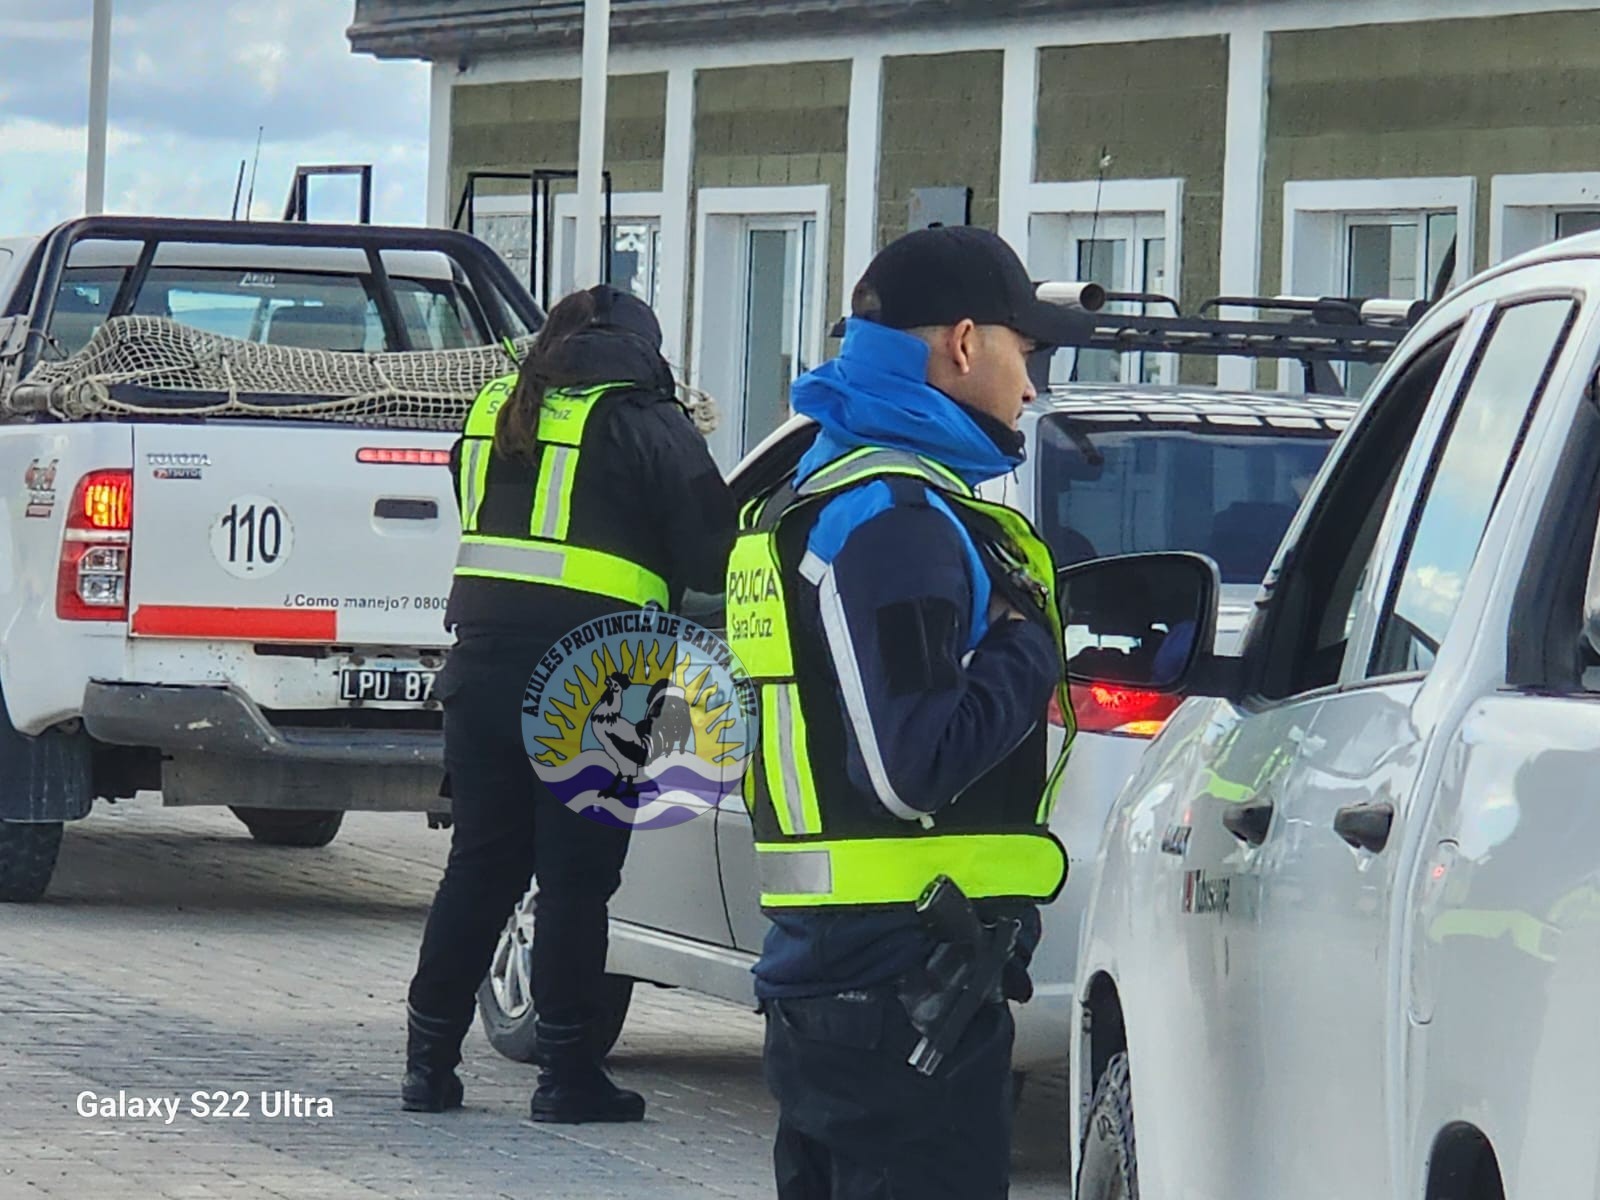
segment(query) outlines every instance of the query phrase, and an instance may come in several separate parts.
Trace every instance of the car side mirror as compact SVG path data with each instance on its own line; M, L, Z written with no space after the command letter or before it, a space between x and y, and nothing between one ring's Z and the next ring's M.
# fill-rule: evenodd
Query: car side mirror
M1210 680L1221 584L1217 564L1203 555L1175 552L1127 555L1093 560L1062 569L1058 575L1058 597L1065 636L1068 679L1075 683L1160 693L1211 694Z

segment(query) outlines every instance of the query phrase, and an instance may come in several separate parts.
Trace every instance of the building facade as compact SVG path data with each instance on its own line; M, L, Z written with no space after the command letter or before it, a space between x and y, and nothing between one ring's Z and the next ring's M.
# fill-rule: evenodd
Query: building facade
M1600 227L1600 0L615 0L606 146L614 193L613 277L657 304L671 356L727 413L714 448L726 464L754 445L787 411L788 382L828 353L827 334L871 254L899 233L937 219L994 227L1020 249L1037 278L1092 278L1114 290L1169 294L1188 311L1213 295L1297 294L1415 297L1555 237ZM433 62L429 211L432 222L451 223L470 173L574 167L578 153L580 4L567 0L357 0L350 36L356 51ZM528 182L478 180L473 227L525 271L548 252L554 293L570 280L576 209L571 195L555 195L549 227L531 216ZM1079 378L1162 378L1170 363L1108 356L1078 364ZM1250 364L1222 362L1221 383L1247 385Z

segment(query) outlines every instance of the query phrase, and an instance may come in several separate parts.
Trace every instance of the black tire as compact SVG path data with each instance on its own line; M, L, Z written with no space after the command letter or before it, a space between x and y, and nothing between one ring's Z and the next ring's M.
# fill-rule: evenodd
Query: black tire
M502 1055L516 1062L538 1063L535 1015L531 1009L515 1018L506 1016L496 1000L487 977L480 987L478 997L481 1022L490 1043ZM620 1038L631 1002L634 979L608 974L602 981L602 1014L595 1030L598 1048L602 1059L609 1054Z
M478 989L478 1007L483 1028L493 1048L515 1062L538 1063L531 956L529 905L533 896L531 891L512 915L495 951L490 970ZM634 982L633 978L607 974L602 981L599 1018L594 1033L599 1057L608 1056L620 1037L630 1006Z
M1097 1082L1084 1130L1075 1200L1139 1200L1132 1098L1127 1056L1121 1053L1111 1059Z
M268 845L304 848L319 848L329 845L339 833L344 817L343 810L282 810L232 806L231 810L246 827L254 840Z
M45 893L56 865L63 832L63 823L24 823L0 822L0 902L25 903L36 901Z

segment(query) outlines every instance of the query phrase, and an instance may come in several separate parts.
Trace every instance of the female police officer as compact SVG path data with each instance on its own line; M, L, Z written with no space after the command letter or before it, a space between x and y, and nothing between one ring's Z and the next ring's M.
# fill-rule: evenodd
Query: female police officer
M462 1105L463 1088L454 1070L497 936L534 875L538 883L533 955L541 1081L530 1106L533 1120L564 1123L641 1120L643 1097L613 1086L589 1037L607 953L607 903L618 887L629 834L568 810L534 775L520 729L522 695L538 661L561 637L586 621L649 603L676 604L685 588L719 592L735 524L733 502L703 440L679 402L654 313L633 295L605 286L569 296L553 308L519 376L496 380L478 396L452 457L464 538L445 619L458 638L436 690L444 705L445 756L454 816L452 848L427 924L408 1000L408 1046L402 1101L407 1110L436 1112Z

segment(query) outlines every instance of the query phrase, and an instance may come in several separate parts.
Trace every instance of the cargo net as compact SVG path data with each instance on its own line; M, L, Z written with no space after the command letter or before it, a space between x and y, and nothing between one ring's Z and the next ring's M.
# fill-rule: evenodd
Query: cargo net
M271 417L402 428L458 430L484 384L515 369L504 347L492 346L443 351L364 353L267 345L205 332L162 318L129 316L113 318L97 329L83 349L61 361L38 364L3 400L11 411L48 412L69 421L122 416L154 415ZM703 434L716 428L715 403L705 394L680 384L679 396ZM511 344L519 361L534 341L531 336Z

